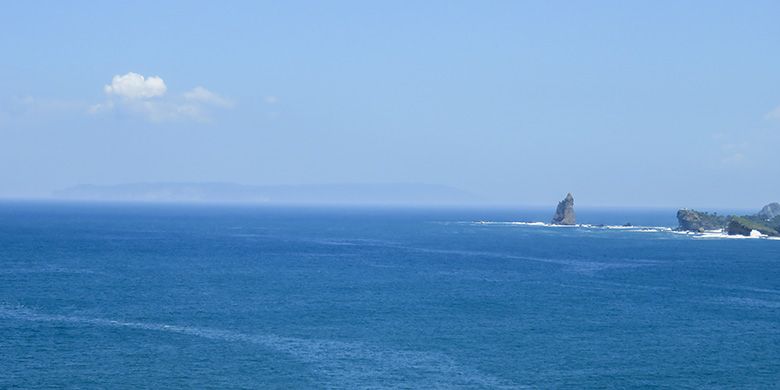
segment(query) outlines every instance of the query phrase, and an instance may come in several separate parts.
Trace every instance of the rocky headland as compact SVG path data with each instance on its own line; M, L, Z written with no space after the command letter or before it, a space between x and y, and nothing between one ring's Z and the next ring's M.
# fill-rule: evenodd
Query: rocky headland
M677 217L679 225L678 230L683 231L700 232L717 230L722 231L730 235L752 236L757 235L762 235L774 237L780 236L780 204L776 203L772 203L763 207L760 212L750 215L739 216L733 215L723 216L716 213L710 213L687 209L682 209L677 212Z

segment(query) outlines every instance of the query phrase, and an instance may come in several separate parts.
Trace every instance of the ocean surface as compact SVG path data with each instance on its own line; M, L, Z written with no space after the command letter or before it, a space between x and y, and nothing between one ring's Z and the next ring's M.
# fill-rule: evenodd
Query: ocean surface
M681 235L658 227L674 227L674 210L577 210L581 223L619 225L627 222L653 228L555 227L511 223L550 220L554 207L544 210L260 207L60 204L0 202L0 388L142 389L391 388L776 388L780 387L780 241Z

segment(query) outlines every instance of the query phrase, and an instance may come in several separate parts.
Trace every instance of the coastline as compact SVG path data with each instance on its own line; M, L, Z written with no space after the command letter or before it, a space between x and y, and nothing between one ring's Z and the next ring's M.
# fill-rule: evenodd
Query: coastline
M673 234L698 239L754 239L763 240L780 241L780 237L774 237L762 234L751 234L750 236L738 235L729 235L724 229L712 230L707 230L703 232L696 232L679 230L666 226L646 226L634 225L630 226L618 225L601 225L587 224L561 225L542 222L508 221L472 221L471 223L482 225L509 225L533 227L548 228L584 229L609 231L609 230L640 233L662 233Z

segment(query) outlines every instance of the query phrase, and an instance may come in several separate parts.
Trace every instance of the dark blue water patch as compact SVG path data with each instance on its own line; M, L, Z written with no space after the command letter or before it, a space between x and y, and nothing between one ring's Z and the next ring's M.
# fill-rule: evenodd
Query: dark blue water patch
M644 233L616 230L480 224L476 221L535 221L550 213L540 210L207 207L140 205L13 204L0 204L0 387L98 388L454 388L571 388L682 387L773 388L780 380L780 242L763 240L701 240L665 232ZM661 225L670 218L666 211L583 211L591 223Z

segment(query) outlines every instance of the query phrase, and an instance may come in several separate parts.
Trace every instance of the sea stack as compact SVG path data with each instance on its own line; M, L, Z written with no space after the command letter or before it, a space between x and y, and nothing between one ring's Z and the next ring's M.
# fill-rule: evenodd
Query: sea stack
M551 223L557 225L576 225L576 218L574 208L574 199L571 193L568 193L565 199L558 203L556 212L553 218Z

